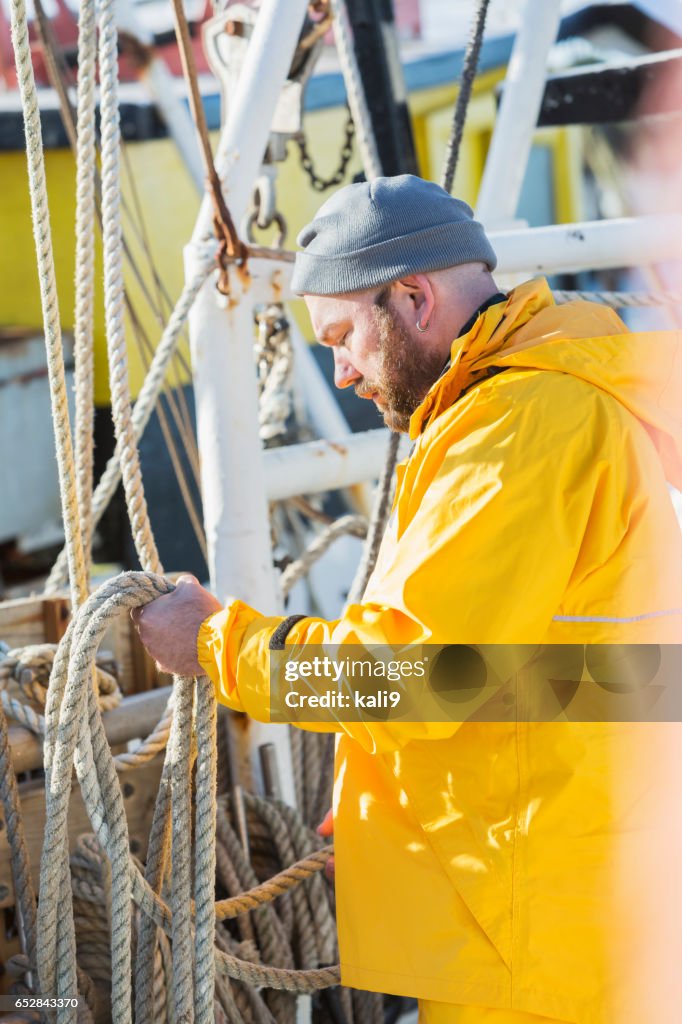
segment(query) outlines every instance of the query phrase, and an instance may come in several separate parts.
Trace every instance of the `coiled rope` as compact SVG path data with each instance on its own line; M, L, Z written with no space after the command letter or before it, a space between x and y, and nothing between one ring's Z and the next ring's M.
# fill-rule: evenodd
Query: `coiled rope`
M154 824L165 821L167 806L171 807L172 898L170 907L144 878L130 856L122 794L90 680L98 644L115 617L171 591L173 584L151 573L125 573L101 586L77 613L58 650L48 692L45 751L46 789L45 845L41 866L41 894L62 893L62 902L41 899L41 926L38 942L38 965L43 995L67 998L78 990L72 943L71 892L68 884L67 817L72 763L97 837L111 864L111 936L112 1016L116 1023L131 1020L131 900L172 939L175 1008L194 1006L196 1021L207 1021L213 962L219 972L237 980L292 992L310 992L339 982L338 968L323 968L300 971L251 963L213 948L215 917L226 918L281 894L322 866L322 857L307 858L279 877L232 902L214 904L215 769L215 700L211 684L205 679L196 680L196 709L193 709L195 682L181 677L174 681L175 710L150 843L159 832ZM193 903L190 882L191 832L189 790L191 746L196 755L196 799ZM58 1016L59 1021L75 1020L75 1010L67 1007ZM193 715L197 742L191 744Z
M57 646L52 644L39 644L7 651L0 651L0 688L7 701L6 708L14 709L17 702L21 701L21 708L43 709ZM97 696L100 709L105 712L119 706L123 698L116 675L116 666L111 657L103 652L97 655L96 678Z

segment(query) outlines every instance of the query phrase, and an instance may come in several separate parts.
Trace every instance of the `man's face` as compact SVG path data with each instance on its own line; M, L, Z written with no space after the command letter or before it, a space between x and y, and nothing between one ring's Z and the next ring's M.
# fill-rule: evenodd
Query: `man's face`
M374 401L388 427L395 431L408 432L410 416L421 402L442 369L442 357L426 349L414 324L406 324L391 301L389 288L370 292L356 293L345 296L305 296L315 334L321 344L332 348L335 362L335 385L340 388L353 386L359 397Z

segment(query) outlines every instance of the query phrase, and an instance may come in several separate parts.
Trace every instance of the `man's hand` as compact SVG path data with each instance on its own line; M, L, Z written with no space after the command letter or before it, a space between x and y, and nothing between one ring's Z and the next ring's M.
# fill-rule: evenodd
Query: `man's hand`
M332 836L334 828L333 819L333 812L330 808L322 822L316 829L317 833L323 837L328 838ZM334 858L332 855L325 865L324 872L328 880L333 883L335 879L335 865Z
M194 576L183 575L178 578L175 590L159 598L142 608L132 609L131 615L144 646L162 671L191 677L204 674L197 658L197 641L200 625L222 607L215 597L202 587Z

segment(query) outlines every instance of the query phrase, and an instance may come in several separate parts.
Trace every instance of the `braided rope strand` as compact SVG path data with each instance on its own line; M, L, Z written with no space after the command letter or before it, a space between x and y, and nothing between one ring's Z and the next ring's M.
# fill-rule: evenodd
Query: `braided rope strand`
M458 159L460 151L466 117L476 75L490 0L480 0L467 46L458 94L453 116L453 121L441 177L441 186L449 193L451 193Z
M78 89L76 217L75 330L75 401L76 478L80 521L83 538L84 570L89 577L89 570L92 534L93 444L94 412L94 364L93 341L95 255L95 187L96 165L95 102L96 72L96 17L94 0L82 0L79 13L78 60Z
M10 7L11 32L26 135L28 172L34 239L36 248L54 432L68 567L74 608L86 597L87 579L78 514L78 500L75 481L75 465L70 425L58 301L53 253L38 99L31 57L25 0L12 0Z
M123 274L119 154L121 141L118 92L118 68L117 33L114 0L101 0L98 19L101 96L102 225L104 264L105 312L112 412L126 500L135 546L143 568L156 572L161 571L161 564L150 525L132 419L124 319L125 300Z
M196 970L194 995L196 1024L213 1024L215 991L215 934L216 926L215 899L216 850L215 833L217 782L217 710L213 685L206 677L197 680L196 707L196 729L197 751L196 773L195 886L195 915L196 929L195 960Z

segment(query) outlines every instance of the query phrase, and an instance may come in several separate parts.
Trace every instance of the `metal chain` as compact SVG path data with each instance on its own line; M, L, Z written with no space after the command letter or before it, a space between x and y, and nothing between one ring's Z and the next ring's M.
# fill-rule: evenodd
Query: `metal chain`
M282 303L272 303L255 310L255 321L258 329L255 350L259 396L259 430L261 439L267 447L283 443L287 435L289 419L293 409L292 377L293 369L293 351L288 322Z
M285 217L277 208L274 182L266 174L259 178L253 191L248 213L241 225L242 232L250 243L255 242L254 227L264 230L268 229L274 224L277 228L278 232L273 242L273 248L280 249L286 242L288 227Z
M317 192L322 192L342 183L353 152L353 141L355 134L355 124L349 108L345 129L345 138L341 149L338 168L332 176L326 179L319 176L314 167L312 159L308 150L306 138L303 132L294 137L299 148L301 165L308 176L312 186Z

